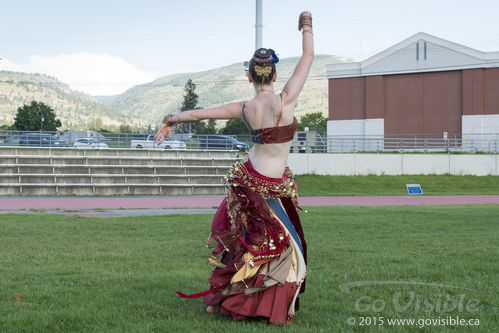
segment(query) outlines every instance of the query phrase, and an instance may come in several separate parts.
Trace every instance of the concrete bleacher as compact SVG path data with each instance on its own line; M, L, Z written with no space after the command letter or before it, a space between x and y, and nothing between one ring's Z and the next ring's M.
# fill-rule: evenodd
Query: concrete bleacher
M115 149L95 149L89 150L60 148L0 147L0 195L167 195L225 194L225 175L229 168L239 160L238 152L234 151L186 151Z

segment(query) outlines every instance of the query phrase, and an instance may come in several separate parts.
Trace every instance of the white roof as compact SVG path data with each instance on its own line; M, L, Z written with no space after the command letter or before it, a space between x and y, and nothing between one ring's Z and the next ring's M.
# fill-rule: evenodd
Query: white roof
M499 67L499 52L483 52L421 32L361 62L357 62L338 64L332 64L326 65L326 69L328 78L334 78L379 75L411 73L423 72L457 70L464 69Z
M73 141L79 138L86 138L93 137L102 140L106 138L101 134L93 130L69 130L62 134L60 137L61 140L72 141Z

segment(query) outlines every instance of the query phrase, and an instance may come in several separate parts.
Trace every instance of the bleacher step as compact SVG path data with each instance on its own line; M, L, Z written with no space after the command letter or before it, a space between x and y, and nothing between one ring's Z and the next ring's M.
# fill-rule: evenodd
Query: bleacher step
M225 175L231 166L241 159L236 151L175 151L118 149L92 150L49 148L0 147L0 195L32 195L36 196L51 195L200 195L225 193Z

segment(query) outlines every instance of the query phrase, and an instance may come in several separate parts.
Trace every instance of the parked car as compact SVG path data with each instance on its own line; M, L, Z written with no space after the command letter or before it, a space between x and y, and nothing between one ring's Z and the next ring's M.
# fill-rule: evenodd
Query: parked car
M175 150L186 150L186 145L184 141L181 141L167 138L163 141L161 145L158 146L156 142L153 134L133 134L131 142L131 148L159 148Z
M248 144L239 141L235 138L231 136L223 135L206 135L201 138L200 145L200 149L211 150L209 149L218 150L237 150L242 152L248 150L249 148Z
M107 144L102 142L95 138L77 138L73 144L73 147L80 148L101 148L99 149L106 148L110 148Z
M9 138L8 134L0 131L0 144L6 143L8 140L8 136Z
M10 136L9 136L6 142L9 144L18 145L21 137L21 134L14 134Z
M48 134L32 133L22 134L19 140L19 146L27 146L50 147L69 147L68 141L60 140L58 136Z

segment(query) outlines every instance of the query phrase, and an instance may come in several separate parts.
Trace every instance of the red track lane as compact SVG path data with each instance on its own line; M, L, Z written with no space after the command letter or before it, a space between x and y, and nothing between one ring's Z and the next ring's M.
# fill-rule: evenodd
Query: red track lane
M83 210L96 209L150 209L173 208L211 208L218 207L224 196L200 196L178 197L165 197L156 196L152 197L0 197L0 210L45 209ZM499 195L464 195L460 196L333 196L299 197L299 206L389 206L418 205L450 205L473 204L499 204Z

